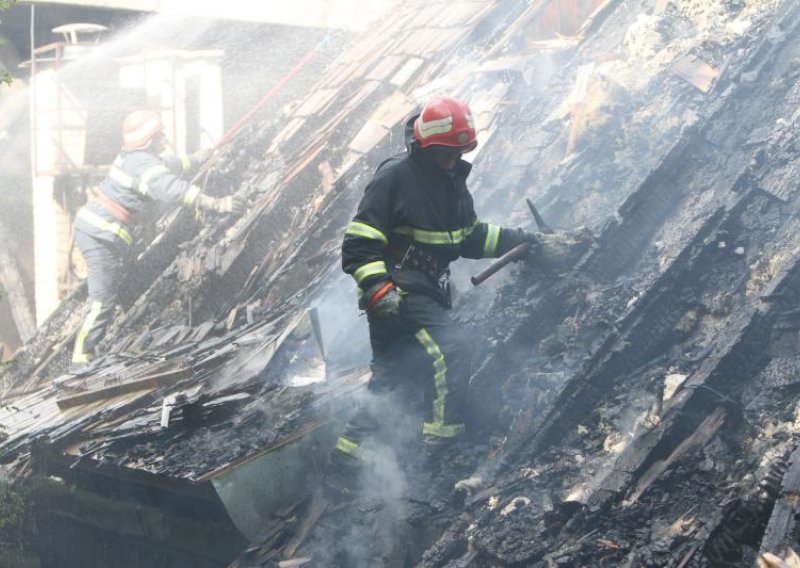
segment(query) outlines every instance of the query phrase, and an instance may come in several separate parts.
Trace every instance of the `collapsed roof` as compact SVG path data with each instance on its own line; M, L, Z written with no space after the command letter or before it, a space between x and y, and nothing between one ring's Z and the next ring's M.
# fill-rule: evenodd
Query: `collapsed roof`
M480 216L509 226L530 224L523 199L533 199L551 226L592 228L596 243L569 274L549 274L522 265L495 279L495 287L468 289L466 263L457 263L455 281L463 284L455 314L474 330L475 371L472 386L494 440L455 473L474 476L464 506L431 506L426 520L438 530L420 560L423 565L542 565L665 566L752 565L758 553L797 545L794 529L797 436L798 286L797 176L793 131L798 119L797 55L800 6L788 0L660 0L651 5L617 0L578 2L406 2L334 62L309 95L278 120L257 125L227 150L208 187L238 187L252 207L239 219L200 227L189 212L178 213L141 260L108 343L108 360L91 374L48 384L65 364L70 330L79 320L80 292L61 307L8 373L16 389L34 390L0 413L9 433L0 450L22 472L46 435L48 453L95 468L112 466L195 485L250 460L328 418L317 402L363 382L363 372L346 370L364 363L368 349L349 285L337 269L340 236L376 164L402 147L402 121L425 96L444 91L469 100L481 131L471 186ZM259 543L240 558L238 566L271 565L302 550L311 525L294 522L292 508L236 525ZM326 353L328 388L287 386L299 372L277 354L312 343L302 314L311 306L336 311L336 332L318 332ZM181 431L159 428L165 408L183 406ZM340 513L312 510L306 516L322 523ZM308 559L321 551L308 536ZM263 523L258 535L243 526ZM577 8L570 21L564 5Z

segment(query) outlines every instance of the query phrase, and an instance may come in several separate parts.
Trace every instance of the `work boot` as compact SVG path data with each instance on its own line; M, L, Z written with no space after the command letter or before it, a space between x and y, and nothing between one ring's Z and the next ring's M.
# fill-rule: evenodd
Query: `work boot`
M452 458L453 451L462 445L461 440L462 436L449 438L436 437L432 436L423 436L423 455L424 467L434 480L438 478L443 470L447 468L447 461Z

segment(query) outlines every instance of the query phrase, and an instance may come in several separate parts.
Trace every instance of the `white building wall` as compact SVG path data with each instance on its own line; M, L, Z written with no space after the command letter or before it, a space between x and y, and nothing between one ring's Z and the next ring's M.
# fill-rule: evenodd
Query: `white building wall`
M58 207L53 198L53 186L54 178L50 176L38 176L33 179L33 203L35 274L35 285L36 319L37 325L41 325L46 319L58 306L60 302L58 273L59 263L59 222Z

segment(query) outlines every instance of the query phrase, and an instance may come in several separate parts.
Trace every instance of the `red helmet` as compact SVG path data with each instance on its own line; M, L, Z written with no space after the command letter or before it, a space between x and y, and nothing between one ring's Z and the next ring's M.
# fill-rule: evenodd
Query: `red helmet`
M450 97L438 97L427 103L414 123L414 136L422 149L435 145L459 148L464 152L475 150L477 143L474 122L470 109L463 101Z
M154 137L164 132L164 126L157 112L150 110L138 110L130 113L125 117L122 124L123 150L128 151L143 149L150 145Z

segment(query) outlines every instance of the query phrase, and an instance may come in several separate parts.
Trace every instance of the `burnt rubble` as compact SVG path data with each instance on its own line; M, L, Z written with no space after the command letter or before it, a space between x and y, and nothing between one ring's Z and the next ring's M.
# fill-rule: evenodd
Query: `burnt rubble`
M7 434L0 456L14 476L55 475L80 492L97 492L98 477L115 479L124 501L162 510L175 526L204 518L217 523L227 545L200 553L206 565L269 566L405 565L438 566L753 566L760 553L798 548L797 523L800 340L799 173L794 137L800 115L800 6L790 0L636 2L613 0L589 2L568 33L552 34L560 2L491 2L408 2L339 57L313 90L281 119L256 125L226 152L208 184L235 185L251 205L242 218L202 225L185 212L166 222L163 237L148 250L106 346L109 355L85 376L63 375L70 330L79 317L80 292L70 299L30 343L4 386L19 391L0 412ZM474 289L467 278L481 265L456 263L456 315L471 332L474 411L480 430L470 443L449 448L433 472L406 463L403 492L367 495L343 506L325 501L317 477L333 431L363 384L368 347L349 284L337 269L340 236L375 165L401 147L401 122L425 94L445 90L469 100L483 133L471 185L481 217L512 226L530 226L525 197L533 200L551 226L591 229L595 242L567 273L547 272L521 263ZM293 464L310 476L293 499L251 515L228 491L252 466L306 438L316 459ZM188 542L171 543L145 522L136 537L155 541L166 558ZM106 542L119 542L122 522L104 529ZM325 332L325 309L335 312L335 329ZM291 378L322 377L325 383L299 384ZM84 537L102 529L83 521ZM323 323L304 315L314 305Z

